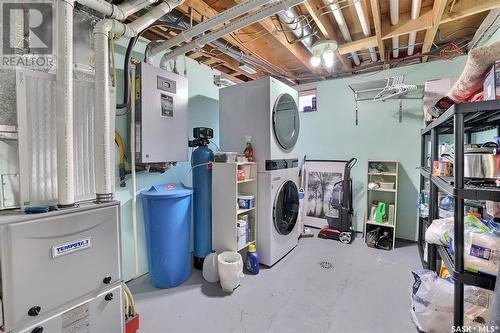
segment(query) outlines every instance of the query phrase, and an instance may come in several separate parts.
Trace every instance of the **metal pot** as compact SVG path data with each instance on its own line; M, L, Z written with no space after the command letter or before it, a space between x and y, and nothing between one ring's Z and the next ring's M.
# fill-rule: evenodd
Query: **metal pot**
M500 159L499 148L497 144L493 142L487 142L481 146L471 145L465 147L464 162L464 177L468 178L483 179L495 179L500 178Z

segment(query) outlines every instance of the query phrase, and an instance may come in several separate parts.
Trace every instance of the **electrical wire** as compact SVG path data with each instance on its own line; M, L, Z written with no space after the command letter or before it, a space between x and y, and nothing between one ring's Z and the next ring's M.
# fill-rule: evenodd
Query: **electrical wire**
M452 36L461 31L468 30L474 30L474 32L479 28L475 27L462 27L462 28L455 30L449 33L444 36L441 36L441 31L438 29L436 33L436 39L438 42L442 42L446 40L451 36ZM471 35L475 33L473 33L472 33L468 35Z
M155 23L149 26L143 30L136 36L130 39L125 55L124 64L124 72L123 77L124 81L123 94L123 103L117 103L116 108L119 109L127 108L130 103L130 86L131 82L127 79L130 72L130 62L133 50L135 46L138 39L149 29L154 27L163 26L167 26L169 29L173 25L163 22L159 23Z

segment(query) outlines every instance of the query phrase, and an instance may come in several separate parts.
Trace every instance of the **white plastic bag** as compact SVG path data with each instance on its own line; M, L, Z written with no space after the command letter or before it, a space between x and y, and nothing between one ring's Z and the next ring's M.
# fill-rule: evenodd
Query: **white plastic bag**
M421 332L432 333L450 332L453 320L453 298L454 290L452 280L438 278L436 273L431 271L424 270L422 271L413 271L412 273L415 281L412 288L412 298L411 313L413 322Z
M243 263L241 255L239 253L230 251L226 251L218 255L218 267L221 286L224 292L233 292L234 289L239 286L240 280L243 276Z
M472 272L489 274L495 276L500 265L500 226L494 222L486 220L481 220L473 216L466 216L464 220L464 263L465 269ZM450 250L454 253L453 244L453 230L450 233Z
M449 218L439 219L434 220L431 224L427 229L425 235L425 241L428 243L440 245L449 245L449 232L453 229L454 221L453 217Z
M453 324L453 306L454 284L451 278L445 279L438 277L435 272L427 270L413 271L414 282L412 287L411 298L412 302L411 309L412 320L421 332L432 333L450 332ZM464 291L464 325L471 327L481 327L489 323L490 312L493 295L491 291L475 287L465 286Z
M500 257L500 236L493 233L483 233L471 232L470 234L469 241L465 240L464 259L464 265L467 270L484 273L495 276L498 272Z
M219 281L218 264L218 257L217 253L214 252L216 251L212 251L209 255L205 257L203 264L203 268L202 273L205 280L211 283L215 283L215 282Z

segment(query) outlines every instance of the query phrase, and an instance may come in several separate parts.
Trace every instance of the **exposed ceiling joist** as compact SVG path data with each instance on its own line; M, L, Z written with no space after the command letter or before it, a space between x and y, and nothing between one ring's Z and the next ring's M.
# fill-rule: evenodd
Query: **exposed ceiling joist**
M481 0L483 1L474 0L460 1L454 7L452 13L445 11L447 0L436 0L432 9L428 10L415 20L411 20L410 13L402 13L400 17L400 23L392 27L387 20L382 21L382 40L390 39L394 36L400 36L405 35L413 31L421 31L426 30L426 37L424 44L428 52L432 46L433 39L440 24L442 24L457 20L489 10L496 8L500 8L500 4L499 0ZM340 45L338 49L343 49L340 53L345 55L346 50L359 51L366 48L367 45L373 45L372 37L368 37L351 43ZM440 14L434 8L440 9L441 15L434 21L435 14ZM355 49L356 45L360 49ZM439 3L439 7L435 6ZM436 24L433 22L439 22Z
M265 29L283 46L288 50L308 69L314 73L317 69L313 67L310 62L311 54L299 43L290 43L284 33L277 30L277 29L271 18L267 18L258 22Z
M235 76L227 74L223 72L220 72L220 75L225 78L231 81L240 84L240 83L244 83L246 82L240 79Z
M379 0L372 0L370 1L375 30L375 35L377 39L377 44L381 61L385 61L385 49L384 42L382 38L382 30L381 25L382 19L381 21L380 7Z
M211 48L211 52L209 53L213 54L213 59L215 59L221 62L227 67L231 69L236 72L242 72L237 75L243 75L249 78L254 80L259 78L262 76L259 74L252 74L245 72L243 73L239 67L240 63L238 60L231 57L226 54L222 53L216 54L213 53L217 52L221 52L217 50L219 49L208 47L210 46L204 46L207 48ZM206 62L205 62L204 63L208 65L210 64Z
M240 49L248 51L251 54L257 57L264 62L273 67L278 67L282 64L282 60L276 58L272 51L268 50L265 45L262 45L259 40L253 41L247 41L244 45L236 38L232 35L227 35L222 38L230 44L238 46ZM193 21L199 23L202 18L210 18L215 16L219 13L203 1L201 0L186 0L183 5L175 8L189 17L192 12ZM200 13L203 13L202 17Z
M340 54L347 54L358 51L371 48L374 47L378 47L378 40L377 36L372 36L363 39L347 43L341 45L340 44L338 49Z
M410 33L410 32L430 29L432 26L432 10L429 10L418 17L416 20L412 20L409 12L400 14L399 22L397 25L391 26L389 21L385 19L382 29L382 39L390 39L393 37L405 35Z
M500 0L464 0L456 3L453 7L451 12L447 11L443 14L440 24L446 23L460 19L483 12L489 10L496 8L500 8Z
M322 3L320 3L316 0L306 0L303 4L314 21L320 32L325 39L329 39L338 40L337 34L334 26L332 22L326 15L322 15L320 8L322 7ZM348 70L352 68L351 62L341 55L337 50L335 53L336 58L342 63L344 69Z
M424 41L422 48L422 53L426 53L430 51L435 37L436 32L438 28L445 10L447 2L446 0L435 0L432 11L432 27L426 30ZM426 62L428 58L427 56L422 58L422 62Z

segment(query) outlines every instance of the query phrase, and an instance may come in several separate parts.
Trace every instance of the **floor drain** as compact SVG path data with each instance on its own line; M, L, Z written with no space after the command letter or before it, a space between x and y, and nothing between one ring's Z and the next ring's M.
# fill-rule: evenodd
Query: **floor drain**
M331 269L333 268L333 264L327 261L323 261L319 263L322 268L325 269Z

